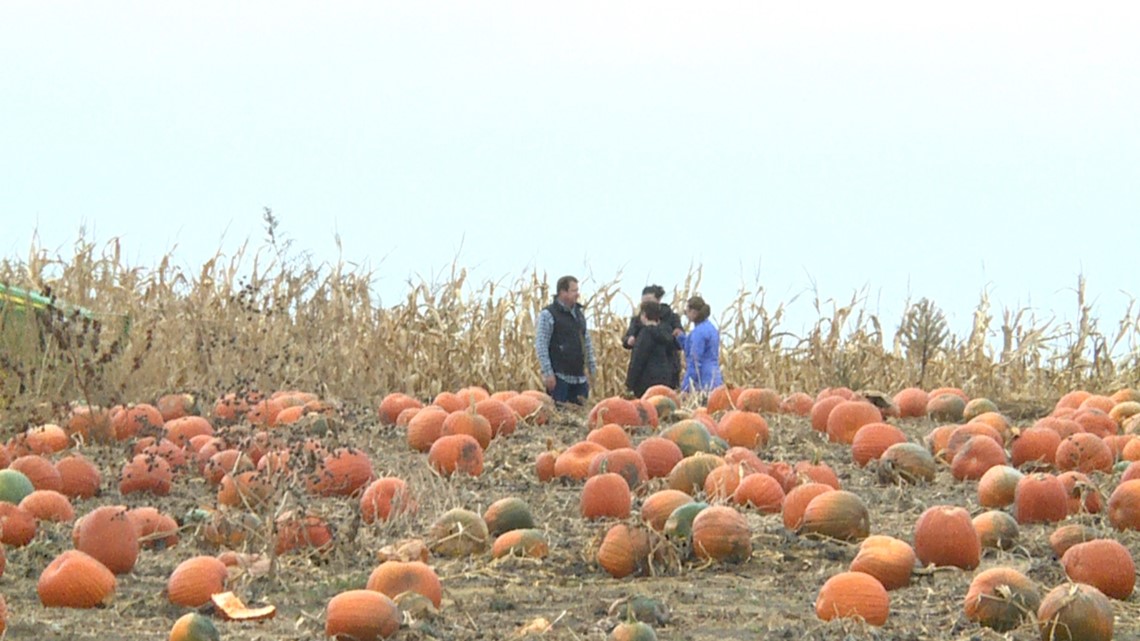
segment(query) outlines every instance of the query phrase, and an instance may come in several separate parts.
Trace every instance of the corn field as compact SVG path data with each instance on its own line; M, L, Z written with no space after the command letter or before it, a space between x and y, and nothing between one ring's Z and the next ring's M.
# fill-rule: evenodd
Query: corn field
M10 424L29 422L44 404L80 401L101 405L144 400L172 390L195 392L205 399L236 389L305 389L327 397L371 404L392 390L424 397L476 383L491 390L541 387L533 341L536 317L552 298L554 276L530 272L506 286L494 282L472 283L459 265L441 282L409 282L405 298L391 306L380 306L371 287L374 272L286 259L271 247L251 248L248 244L229 257L219 253L194 271L178 267L169 253L153 268L128 265L118 239L101 246L81 239L70 256L54 255L33 246L27 258L0 261L0 283L35 291L94 312L88 319L61 305L49 313L17 315L0 308L4 331L0 403ZM729 384L770 387L785 393L834 386L892 391L908 386L958 385L975 395L1011 401L1052 398L1071 388L1113 389L1140 381L1140 311L1130 304L1123 318L1108 322L1097 318L1081 280L1076 291L1077 322L1062 324L1038 321L1027 309L992 310L985 293L973 313L973 326L965 336L948 332L943 312L927 299L908 304L901 319L882 319L868 312L859 301L814 300L820 319L799 336L786 328L784 304L770 305L761 294L743 291L725 308L712 310L722 335L721 367ZM628 354L619 344L635 302L615 283L582 281L599 367L592 394L606 396L622 393ZM698 268L667 299L679 312L687 296L701 292L701 274Z

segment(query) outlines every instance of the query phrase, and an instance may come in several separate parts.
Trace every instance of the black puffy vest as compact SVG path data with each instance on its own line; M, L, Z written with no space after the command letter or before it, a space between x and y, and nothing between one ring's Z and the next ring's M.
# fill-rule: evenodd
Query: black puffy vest
M568 310L556 300L545 309L550 312L554 319L554 324L549 347L549 354L554 372L572 376L583 376L585 372L585 346L586 322L581 305L577 304L572 310Z

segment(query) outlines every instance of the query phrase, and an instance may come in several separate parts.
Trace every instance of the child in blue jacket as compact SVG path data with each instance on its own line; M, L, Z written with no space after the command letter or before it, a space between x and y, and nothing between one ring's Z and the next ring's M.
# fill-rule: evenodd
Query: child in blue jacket
M699 295L688 299L685 312L692 324L691 330L680 337L685 356L686 364L685 376L682 385L682 391L691 392L709 392L723 383L719 362L719 332L709 319L711 308Z

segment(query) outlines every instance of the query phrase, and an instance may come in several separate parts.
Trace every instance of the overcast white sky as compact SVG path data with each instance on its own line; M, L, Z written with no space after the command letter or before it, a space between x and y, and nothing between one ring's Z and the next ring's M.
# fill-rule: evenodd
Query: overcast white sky
M1117 320L1138 283L1137 231L1140 215L1140 3L1004 2L646 2L114 3L10 1L0 11L0 253L24 256L35 230L45 248L68 247L83 226L99 241L121 236L132 262L148 266L169 249L187 267L262 234L261 207L272 206L287 236L319 260L336 260L335 234L341 234L345 259L378 268L377 290L386 302L397 302L409 276L443 273L456 255L477 280L512 278L531 268L608 280L621 272L633 297L647 281L671 287L693 264L704 265L704 294L717 309L744 283L766 287L769 301L786 301L816 283L823 296L844 299L865 288L872 306L894 321L906 295L932 297L962 325L985 287L999 305L1033 305L1042 316L1072 316L1077 273L1085 273L1100 315ZM792 320L815 320L806 297L793 306Z

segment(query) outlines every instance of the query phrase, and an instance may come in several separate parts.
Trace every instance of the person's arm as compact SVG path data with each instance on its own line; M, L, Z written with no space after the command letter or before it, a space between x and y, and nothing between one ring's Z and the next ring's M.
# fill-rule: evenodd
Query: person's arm
M587 366L590 376L596 376L597 364L592 342L589 331L587 330L584 337L584 345L586 353Z
M633 348L633 352L626 379L626 387L633 392L636 383L639 379L648 362L649 355L652 348L653 340L649 334L649 328L643 328L641 335L638 339Z
M539 314L537 321L535 344L536 354L539 362L541 375L545 378L553 376L554 372L550 357L549 348L553 330L554 320L553 316L549 311L544 309Z
M632 350L640 327L639 317L633 316L630 321L627 330L622 339L622 347L628 350Z

